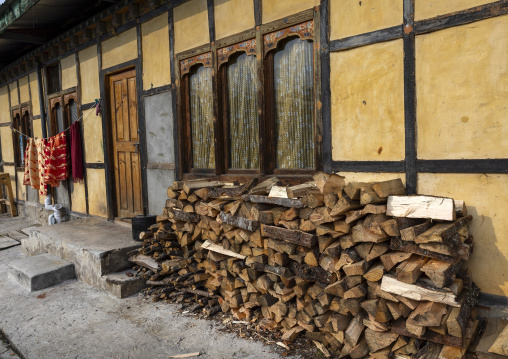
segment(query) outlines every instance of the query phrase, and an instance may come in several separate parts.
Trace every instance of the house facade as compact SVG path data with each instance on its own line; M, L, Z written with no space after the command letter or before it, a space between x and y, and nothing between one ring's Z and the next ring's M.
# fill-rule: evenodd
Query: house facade
M167 187L176 179L205 178L236 182L255 177L277 176L284 183L306 181L314 171L337 172L350 181L366 182L402 178L409 192L463 199L474 218L471 227L476 245L470 263L474 279L484 293L498 299L508 295L508 211L503 204L508 197L508 126L506 102L508 94L508 1L474 0L149 0L103 1L74 17L65 29L42 41L20 30L48 6L57 6L50 0L9 0L0 9L0 31L11 36L0 35L0 50L16 50L0 70L0 119L1 171L10 174L19 212L28 216L46 218L43 204L46 197L23 183L26 137L47 138L62 132L79 118L83 139L84 180L75 183L71 177L49 192L54 203L61 203L74 217L95 216L110 219L160 213L165 204ZM32 47L15 46L17 41L24 44L31 39Z

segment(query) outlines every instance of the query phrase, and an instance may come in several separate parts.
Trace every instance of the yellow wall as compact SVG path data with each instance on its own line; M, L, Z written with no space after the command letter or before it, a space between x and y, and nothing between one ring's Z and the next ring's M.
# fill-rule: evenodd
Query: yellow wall
M19 81L20 103L24 103L30 101L30 96L28 80L28 76L26 76L19 79Z
M32 113L33 117L34 116L40 115L40 107L39 94L38 85L37 74L34 72L29 75L29 83L31 95Z
M495 2L492 0L415 0L415 20L419 20L431 18L441 15L443 15L485 4Z
M79 52L79 56L81 84L81 104L93 103L95 99L100 97L98 64L97 55L97 46L93 46Z
M450 197L460 200L464 200L469 214L473 216L473 220L469 226L475 243L473 253L466 265L472 270L473 279L483 292L498 295L508 296L508 223L506 219L508 215L508 209L502 199L508 198L508 175L500 174L420 174L418 180L418 193Z
M506 158L508 151L508 123L506 119L506 101L508 94L508 16L502 16L417 37L416 52L418 147L418 157L422 159L461 159Z
M86 205L85 186L83 181L79 183L73 183L73 190L71 194L71 207L72 211L78 212L81 213L86 213Z
M78 83L77 78L76 62L75 55L73 54L61 60L61 74L62 90L64 90L77 86Z
M330 23L331 39L338 39L395 26L402 24L403 14L403 0L364 0L360 1L344 0L332 0L330 3Z
M2 156L2 160L6 162L14 162L13 144L12 137L12 130L8 127L0 127L1 144Z
M396 40L331 54L331 87L332 109L332 154L333 160L354 160L358 161L377 160L403 160L405 156L404 125L403 41Z
M41 120L39 119L34 119L33 122L33 131L34 137L41 138L42 138L42 129Z
M96 116L94 114L90 116L83 120L83 129L84 145L85 159L86 163L104 163L103 133L102 132L102 116Z
M142 34L143 68L143 87L145 90L154 87L158 87L170 84L171 82L169 43L168 20L168 15L165 13L143 24L141 28Z
M88 196L89 202L89 214L98 216L107 217L107 208L106 191L105 174L105 170L101 169L87 169Z
M136 28L133 28L107 40L102 43L102 70L125 62L137 58L138 51L137 48L137 35Z
M266 0L262 0L262 19L263 23L267 23L276 20L281 19L305 10L311 9L315 7L320 5L320 0L296 0L286 1ZM331 0L334 1L340 1L338 0Z
M400 178L404 184L405 182L405 173L374 173L364 172L366 173L358 172L336 172L338 174L345 177L346 183L353 182L378 182L390 180Z
M0 88L0 123L12 122L11 121L10 108L9 99L8 88L9 87L5 86Z
M192 0L179 6L174 9L174 28L175 54L199 46L206 44L210 42L208 21L207 0Z
M254 13L254 4L252 0L215 0L214 5L215 28L216 34L216 38L219 39L239 33L246 30L254 28L255 24Z
M18 86L17 81L14 82L8 85L9 86L11 107L19 104L19 99L17 87Z

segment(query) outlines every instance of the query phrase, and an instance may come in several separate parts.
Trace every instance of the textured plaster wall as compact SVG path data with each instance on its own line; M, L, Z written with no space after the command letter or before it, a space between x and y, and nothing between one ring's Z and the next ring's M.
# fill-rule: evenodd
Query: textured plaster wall
M415 0L415 19L416 21L430 18L451 13L458 11L465 10L477 6L494 2L491 0L445 0Z
M229 36L254 28L255 24L254 13L254 4L252 0L215 0L214 3L216 39L220 39Z
M77 78L76 62L75 55L73 54L61 60L60 64L61 66L61 74L62 90L64 90L77 86L78 83Z
M158 87L170 84L171 81L169 47L168 14L165 13L143 24L141 28L142 34L143 68L143 88L146 90L154 87Z
M207 2L206 0L192 0L179 6L174 9L174 27L175 49L175 54L199 46L204 45L210 42L209 32Z
M84 104L94 102L94 100L100 97L99 80L99 75L97 53L97 46L93 46L79 52L79 60L81 83L81 103Z
M137 35L136 28L132 28L114 37L102 42L102 69L106 69L111 67L137 58L138 57L137 42Z
M331 39L338 39L378 30L403 24L402 23L403 15L403 0L364 0L360 1L342 0L330 0L330 23Z
M404 94L403 71L403 48L402 39L331 54L331 87L332 109L332 154L333 160L379 161L388 160L403 160L405 156L404 133Z
M305 10L311 9L315 7L320 5L320 0L296 0L286 1L266 0L262 0L262 19L263 23L268 23L275 20L281 19ZM337 0L331 0L334 1L339 1Z
M508 84L508 16L502 16L417 37L416 46L418 157L422 159L463 159L506 158L508 153L508 123L506 119L507 110Z

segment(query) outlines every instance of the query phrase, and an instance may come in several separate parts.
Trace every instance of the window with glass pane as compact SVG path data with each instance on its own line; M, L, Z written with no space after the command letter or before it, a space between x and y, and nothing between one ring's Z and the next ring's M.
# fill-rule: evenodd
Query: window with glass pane
M259 131L257 91L257 82L256 57L242 53L229 60L227 67L227 89L228 111L229 154L229 168L234 169L259 169Z
M314 115L313 42L292 37L280 46L274 57L274 86L275 108L274 120L276 139L276 167L280 169L311 169L315 167L315 136Z
M197 169L215 169L214 125L213 118L213 98L212 75L212 68L203 66L199 66L191 71L189 82L189 95L191 134L192 154L193 167Z

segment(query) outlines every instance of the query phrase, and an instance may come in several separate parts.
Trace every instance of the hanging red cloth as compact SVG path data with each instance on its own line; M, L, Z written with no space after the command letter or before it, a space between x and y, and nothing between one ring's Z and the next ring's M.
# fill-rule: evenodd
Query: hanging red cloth
M45 166L45 175L46 183L54 187L59 187L61 181L67 179L69 174L68 170L67 153L67 142L65 133L63 132L48 139L48 157Z
M76 183L82 181L84 177L83 162L82 148L81 129L79 121L71 125L69 130L70 134L70 146L71 166L73 182Z

